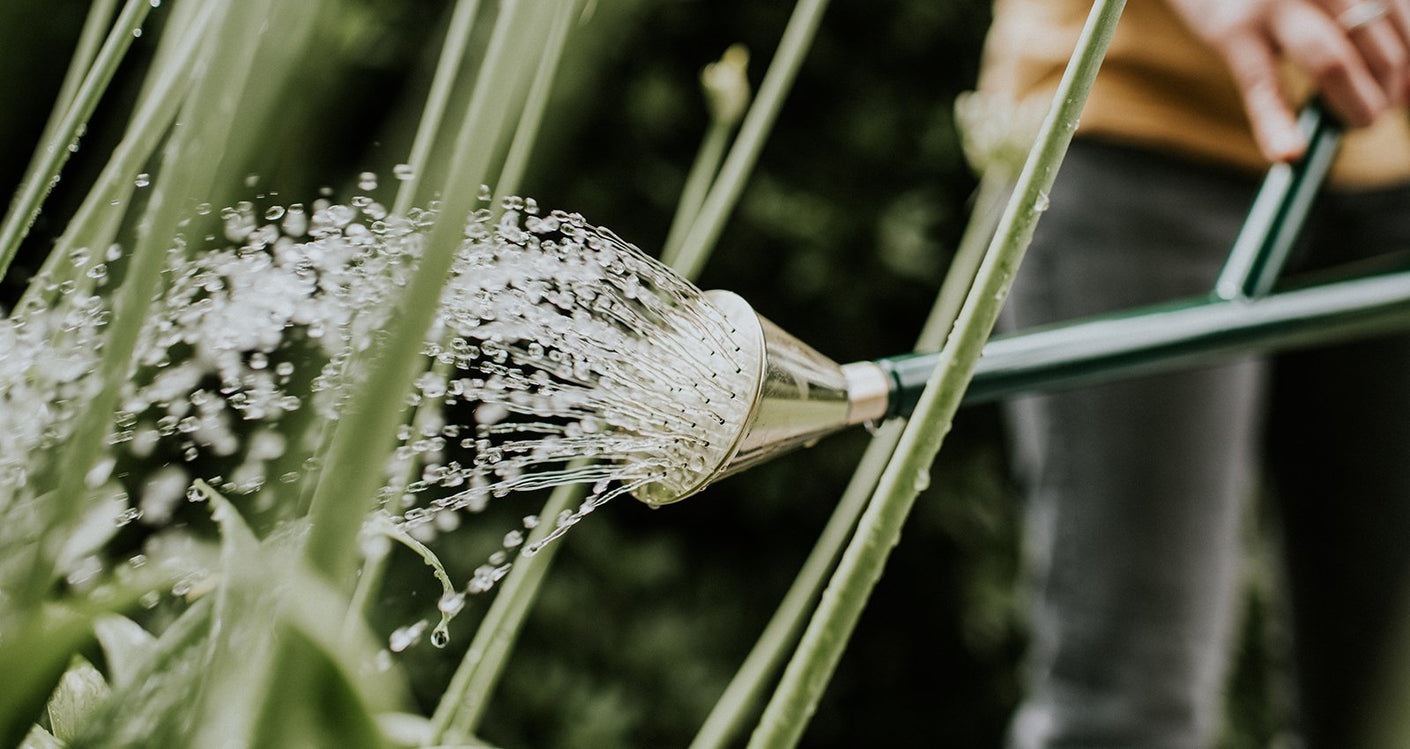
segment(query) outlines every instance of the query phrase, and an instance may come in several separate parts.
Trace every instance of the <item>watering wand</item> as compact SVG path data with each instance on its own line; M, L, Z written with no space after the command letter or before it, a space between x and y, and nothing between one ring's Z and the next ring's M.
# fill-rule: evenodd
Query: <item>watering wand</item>
M1309 138L1308 155L1296 165L1275 165L1265 180L1212 295L1137 309L996 337L986 347L965 397L965 403L986 402L1013 395L1194 366L1238 354L1312 345L1410 328L1410 269L1271 293L1335 152L1339 128L1314 105L1303 114L1302 125ZM913 354L838 365L756 313L745 300L728 291L708 291L704 297L728 320L742 349L739 359L749 371L748 414L734 439L716 446L703 469L693 472L689 480L643 485L633 493L651 506L676 502L715 481L851 425L910 415L939 358L939 354Z
M761 316L744 299L728 291L701 291L655 259L577 214L512 210L492 220L489 210L477 215L444 292L446 306L441 318L450 346L436 345L436 355L460 371L454 381L427 380L422 396L475 404L473 434L455 434L472 457L440 467L438 482L457 491L437 500L438 507L472 506L506 493L581 482L591 487L581 507L556 521L561 532L603 502L627 492L653 506L680 501L717 480L848 426L910 415L942 356L915 354L839 365ZM1302 118L1309 143L1307 159L1271 169L1213 290L1204 296L995 337L985 346L964 398L969 403L1205 363L1233 356L1410 329L1410 268L1311 285L1276 282L1334 153L1338 129L1316 109Z

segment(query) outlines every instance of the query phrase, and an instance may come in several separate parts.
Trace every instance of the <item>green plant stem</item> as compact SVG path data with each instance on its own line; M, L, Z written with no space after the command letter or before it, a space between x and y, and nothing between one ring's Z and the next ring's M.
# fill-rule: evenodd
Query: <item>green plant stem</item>
M444 741L449 736L471 736L477 731L515 643L560 545L547 544L531 557L520 557L501 586L432 718L431 743ZM586 494L586 485L571 484L556 487L539 514L541 522L527 540L526 545L536 545L552 531L551 520L580 503ZM509 158L500 184L511 184L518 179L510 166L515 162ZM712 246L702 246L696 268L701 267ZM706 171L700 189L703 194L714 168ZM572 19L570 15L559 19L565 21ZM555 40L561 48L562 38Z
M497 183L497 198L515 192L522 179L533 143L537 136L548 101L553 79L580 0L574 0L561 9L555 21L530 90ZM349 611L351 615L365 616L373 600L373 594L381 582L388 556L365 559ZM449 374L450 366L438 360L431 370L442 376ZM422 412L419 407L412 421L418 427L422 421ZM413 153L422 145L418 135L418 140L413 147Z
M412 207L438 133L444 124L445 114L453 86L462 65L478 10L478 0L459 0L454 8L433 79L407 162L410 173L400 183L392 212L403 217ZM366 617L382 581L389 554L364 558L347 617ZM423 412L419 407L413 419L414 425L419 426L423 418ZM408 483L415 468L414 460L403 478ZM438 364L435 368L444 375L449 368ZM326 440L319 439L318 444L326 444Z
M833 513L780 604L731 682L706 718L691 745L691 749L717 749L728 745L737 735L800 633L809 609L815 604L825 581L852 532L899 441L905 423L899 419L884 423L871 439ZM953 325L996 228L1012 179L993 170L982 179L977 192L975 209L914 349L918 352L938 351Z
M351 400L352 409L341 417L334 430L328 462L323 469L311 501L312 524L305 553L312 567L340 588L347 583L355 561L356 534L384 477L381 468L391 447L394 430L401 423L405 410L404 396L422 365L421 346L440 305L441 291L464 235L464 226L493 161L493 147L507 127L515 91L504 91L499 80L514 80L514 69L523 61L514 55L541 50L542 42L527 33L538 31L542 14L542 5L521 0L503 5L459 134L443 193L443 211L431 231L423 257L407 286L403 304L370 362L370 372Z
M223 146L236 119L236 109L258 41L258 35L243 37L234 33L220 33L209 48L205 72L183 105L183 127L176 128L165 149L163 172L153 186L125 280L116 295L114 319L102 352L97 373L101 386L77 420L72 439L56 459L53 470L58 472L48 506L53 518L38 543L24 601L37 602L49 585L54 568L56 542L72 524L87 492L86 477L104 447L118 398L133 369L133 355L161 280L168 248L187 209L189 196L209 193L222 162ZM263 7L261 3L235 3L225 19L239 29L258 22L247 15Z
M1014 176L1009 170L994 166L983 175L976 190L973 213L926 321L918 337L916 351L938 351L952 330L1001 220L1006 203L1014 187Z
M520 188L534 144L537 139L572 23L579 11L581 0L569 0L557 12L528 94L524 107L495 187L496 205L499 198L515 194Z
M1056 96L971 290L961 310L938 365L852 538L832 579L750 741L750 748L795 747L827 684L889 556L917 494L927 485L929 468L944 439L1036 225L1094 79L1124 5L1123 0L1099 0L1093 8L1074 55L1057 90Z
M26 169L22 184L34 180L40 168L40 156L46 144L51 144L60 130L63 115L71 108L113 21L113 12L117 5L117 0L96 0L89 10L69 65L42 134L38 142L39 146Z
M725 223L740 197L786 96L810 46L827 5L827 0L798 0L758 92L741 125L739 134L681 246L677 270L688 277L696 277L704 260L704 248L713 247L722 231Z
M700 148L689 172L678 203L678 207L661 250L662 262L678 268L682 260L681 252L685 238L693 226L722 162L734 128L734 124L712 118ZM699 264L692 260L692 264Z
M510 654L560 545L547 543L532 557L521 557L500 586L499 590L432 718L431 743L444 741L447 736L468 736L477 731L493 691L500 679ZM556 487L539 514L541 522L527 540L525 545L534 545L552 532L551 520L580 503L586 494L586 485L571 484ZM703 247L696 268L702 266L711 247Z
M79 272L66 259L74 248L87 246L96 249L110 243L123 216L126 202L133 189L132 178L158 148L181 106L191 82L191 70L204 42L218 3L204 3L191 23L178 34L165 36L163 44L170 38L178 41L167 63L161 66L155 80L141 96L123 137L93 186L17 305L19 311L53 302L55 292L46 289L66 279L60 271Z
M73 99L47 141L41 144L35 161L20 188L9 212L0 226L0 278L4 277L48 194L71 153L68 148L92 114L134 38L152 7L148 0L128 0Z
M478 627L474 638L433 714L429 745L441 744L449 737L471 736L477 729L519 634L560 545L552 543L543 546L533 557L520 557L500 585L491 607ZM540 522L526 540L526 545L533 545L543 540L554 528L553 518L578 504L586 494L586 485L571 484L556 487L539 515Z
M459 75L478 10L479 0L459 0L455 6L433 79L407 162L411 174L399 186L393 206L393 214L404 216L414 204L416 193L423 177L440 128L445 120L445 114L454 84Z

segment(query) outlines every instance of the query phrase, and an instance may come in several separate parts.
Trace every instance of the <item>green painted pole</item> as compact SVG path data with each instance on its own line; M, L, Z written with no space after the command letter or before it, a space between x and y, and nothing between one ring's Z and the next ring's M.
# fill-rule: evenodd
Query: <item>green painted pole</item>
M963 402L970 404L991 401L1018 394L1117 379L1126 376L1185 368L1238 355L1310 346L1410 329L1410 270L1336 282L1274 294L1260 299L1227 301L1200 298L1123 312L994 338L986 346ZM877 361L892 376L893 392L890 415L908 415L940 357L936 354L898 356Z
M1315 101L1300 114L1299 125L1309 145L1303 158L1294 164L1275 164L1268 172L1246 220L1231 249L1229 257L1215 284L1214 294L1217 299L1232 300L1257 298L1270 293L1302 229L1314 199L1329 170L1340 143L1341 126Z

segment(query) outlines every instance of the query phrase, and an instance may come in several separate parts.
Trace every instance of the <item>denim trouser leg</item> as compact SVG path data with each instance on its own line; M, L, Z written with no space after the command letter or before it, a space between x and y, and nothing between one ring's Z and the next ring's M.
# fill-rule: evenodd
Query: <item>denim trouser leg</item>
M1018 464L1028 484L1027 551L1033 586L1032 688L1011 729L1014 747L1205 747L1217 723L1236 593L1240 507L1252 481L1266 389L1271 403L1268 458L1282 521L1300 702L1296 721L1308 749L1361 747L1375 707L1406 709L1375 690L1408 664L1387 659L1410 650L1410 336L1401 335L1282 355L1271 365L1253 361L1018 400L1009 407ZM1252 197L1251 182L1142 151L1077 142L1069 155L1006 312L1009 325L1019 328L1206 292L1210 288ZM1372 191L1327 193L1319 201L1299 263L1306 270L1410 249L1410 185Z
M1364 746L1368 725L1387 718L1374 712L1378 708L1401 713L1410 708L1403 693L1387 697L1376 692L1410 666L1405 660L1410 613L1410 336L1399 335L1280 355L1276 361L1268 440L1273 490L1279 501L1287 563L1299 697L1299 722L1306 749L1354 749ZM1319 266L1410 249L1410 186L1369 192L1332 193L1323 199L1310 265Z
M1241 503L1251 486L1264 380L1262 362L1245 361L1197 371L1147 377L1016 401L1009 406L1016 455L1028 490L1026 554L1033 587L1032 688L1011 729L1013 747L1140 747L1152 749L1204 746L1216 726L1232 625L1240 554ZM1252 196L1253 183L1150 154L1077 142L1065 164L1006 311L1007 325L1019 328L1203 293L1211 288Z

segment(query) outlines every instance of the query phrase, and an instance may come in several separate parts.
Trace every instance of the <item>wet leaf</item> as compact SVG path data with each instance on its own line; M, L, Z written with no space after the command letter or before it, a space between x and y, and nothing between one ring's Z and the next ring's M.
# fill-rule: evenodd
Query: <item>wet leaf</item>
M69 741L78 735L80 729L93 715L96 708L110 693L110 688L100 672L87 659L77 655L72 658L69 667L62 676L48 703L48 713L54 736L62 741Z
M131 619L117 615L102 616L94 622L94 630L103 651L113 686L120 688L131 684L142 663L147 660L156 646L157 639Z

